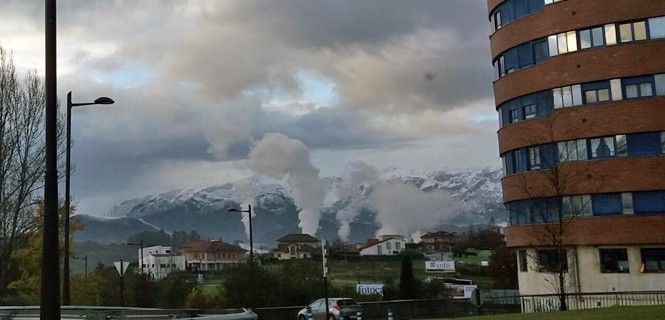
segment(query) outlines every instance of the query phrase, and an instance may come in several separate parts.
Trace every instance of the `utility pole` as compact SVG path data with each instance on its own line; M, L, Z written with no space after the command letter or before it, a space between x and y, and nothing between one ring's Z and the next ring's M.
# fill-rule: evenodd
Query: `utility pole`
M322 239L322 258L323 280L324 287L325 309L325 320L329 319L329 311L328 288L327 275L328 271L327 266L327 259L326 255L327 251L325 247L326 245L326 241Z
M60 318L60 290L58 204L57 139L57 68L56 21L56 0L45 0L45 94L46 98L45 113L45 157L43 233L41 273L40 319L51 320Z

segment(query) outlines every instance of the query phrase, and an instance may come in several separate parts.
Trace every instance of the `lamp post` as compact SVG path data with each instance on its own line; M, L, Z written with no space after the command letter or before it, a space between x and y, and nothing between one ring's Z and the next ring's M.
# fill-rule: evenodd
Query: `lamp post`
M253 248L253 241L252 220L252 208L250 203L247 210L238 209L234 208L229 209L228 212L248 213L249 227L250 252L250 264L253 264L254 260L253 253L254 255Z
M56 71L57 63L56 28L56 0L45 0L45 133L45 150L44 209L42 240L40 315L40 319L49 320L60 320L60 290L58 204L57 139L57 75Z
M254 263L253 238L252 223L252 208L250 203L247 210L238 209L234 208L229 209L228 212L248 213L249 229L250 251L249 266L250 264L250 271L253 275ZM250 284L252 295L252 307L254 307L256 302L255 295L254 280L249 280L252 281Z
M101 104L114 104L113 100L107 97L103 97L97 98L94 102L86 103L73 103L71 98L72 94L71 91L67 93L67 108L66 131L66 160L65 195L65 210L64 231L64 243L63 284L63 305L70 305L70 274L69 259L70 245L69 241L70 231L70 184L71 162L71 112L73 107Z

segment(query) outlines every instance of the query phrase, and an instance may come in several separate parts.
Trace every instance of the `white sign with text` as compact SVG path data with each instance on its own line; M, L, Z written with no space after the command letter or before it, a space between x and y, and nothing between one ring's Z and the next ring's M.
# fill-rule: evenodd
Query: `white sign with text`
M440 261L425 261L425 265L427 273L428 272L455 272L455 261L453 260L444 260Z
M356 290L358 294L365 295L383 295L383 289L384 285L382 284L370 283L366 283L364 284L357 284L356 286Z

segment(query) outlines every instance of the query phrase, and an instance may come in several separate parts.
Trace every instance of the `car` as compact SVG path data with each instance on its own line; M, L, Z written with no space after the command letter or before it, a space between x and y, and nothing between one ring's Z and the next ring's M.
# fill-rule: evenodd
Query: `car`
M318 299L311 303L306 307L300 310L297 317L298 320L309 320L307 316L307 311L308 307L311 308L313 320L340 320L357 319L358 312L362 312L362 306L357 303L351 298L328 298L329 313L328 319L326 319L325 310L325 299Z

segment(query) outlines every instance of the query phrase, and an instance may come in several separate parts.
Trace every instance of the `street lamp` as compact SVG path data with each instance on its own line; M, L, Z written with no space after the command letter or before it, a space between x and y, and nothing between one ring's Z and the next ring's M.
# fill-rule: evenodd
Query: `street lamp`
M253 275L254 261L253 239L252 222L252 208L250 203L247 210L238 209L234 208L228 209L228 212L248 213L249 227L250 253L249 263L250 267L250 271ZM250 285L252 293L252 306L250 307L255 307L256 299L255 295L254 280L249 280L252 281Z
M67 111L66 134L66 161L65 196L65 216L66 218L64 222L64 244L63 287L63 305L70 305L70 276L69 259L70 245L69 241L70 213L70 184L71 162L71 112L73 107L102 104L103 105L114 104L113 100L107 97L100 97L90 103L72 103L72 94L71 91L67 93Z
M234 208L229 209L228 212L248 213L249 227L250 252L250 263L253 264L254 260L253 253L254 255L253 246L253 241L252 220L252 208L250 203L247 210L238 209Z

